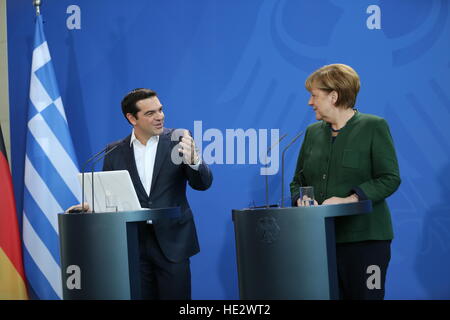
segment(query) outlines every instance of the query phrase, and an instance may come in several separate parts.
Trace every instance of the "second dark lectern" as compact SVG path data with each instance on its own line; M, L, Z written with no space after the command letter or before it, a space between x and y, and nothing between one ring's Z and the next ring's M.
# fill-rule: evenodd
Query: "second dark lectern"
M63 292L63 299L68 300L78 299L89 300L93 299L110 300L118 300L139 299L141 295L139 264L138 223L150 220L155 221L180 217L180 208L173 208L155 209L110 213L58 214L60 238L61 265ZM71 273L79 271L80 281L80 288L71 287Z
M334 219L336 217L368 213L372 211L371 201L362 201L357 203L308 207L277 208L234 210L232 214L233 218L235 233L240 298L256 300L263 299L299 299L319 300L338 299L338 292Z

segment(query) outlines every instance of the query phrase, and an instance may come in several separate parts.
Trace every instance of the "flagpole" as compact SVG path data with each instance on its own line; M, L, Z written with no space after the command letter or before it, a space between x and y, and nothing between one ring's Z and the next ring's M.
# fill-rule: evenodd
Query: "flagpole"
M32 5L36 7L35 28L31 66L25 161L24 172L23 203L23 229L24 263L26 278L37 298L57 300L62 299L62 277L60 261L58 215L71 205L81 201L81 190L77 176L79 172L76 156L55 74L48 44L45 38L41 11L42 1L34 0ZM0 210L3 206L3 194L0 188ZM2 222L0 218L0 235L3 235ZM3 257L0 253L0 264Z
M36 10L36 15L39 16L40 14L40 10L41 0L33 0L33 5L35 6Z

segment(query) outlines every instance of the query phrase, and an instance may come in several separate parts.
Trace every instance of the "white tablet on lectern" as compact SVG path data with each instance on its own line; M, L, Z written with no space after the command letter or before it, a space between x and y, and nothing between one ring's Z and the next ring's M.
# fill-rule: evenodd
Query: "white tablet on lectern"
M106 212L127 211L142 210L128 170L118 170L116 171L108 171L94 172L94 188L95 212ZM89 203L89 206L92 211L92 173L84 173L84 185L85 201ZM78 176L81 185L82 183L82 175L81 172Z

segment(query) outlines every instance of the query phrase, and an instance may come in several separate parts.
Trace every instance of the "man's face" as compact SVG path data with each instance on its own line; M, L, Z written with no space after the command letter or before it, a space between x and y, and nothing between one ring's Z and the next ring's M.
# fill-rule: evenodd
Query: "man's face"
M137 114L135 118L132 114L127 114L127 117L134 127L135 134L143 138L149 138L153 136L159 135L163 132L164 120L164 114L162 109L162 105L156 96L152 97L138 101L136 105L140 111Z

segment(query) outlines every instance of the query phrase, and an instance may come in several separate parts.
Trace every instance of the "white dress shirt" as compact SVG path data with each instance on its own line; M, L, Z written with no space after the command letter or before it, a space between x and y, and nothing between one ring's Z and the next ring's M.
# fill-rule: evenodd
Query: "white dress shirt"
M155 161L157 148L159 141L159 136L153 136L148 140L146 145L144 145L136 138L134 130L133 130L130 142L130 146L133 146L135 160L138 173L142 184L148 196L151 191L151 186L152 180Z

